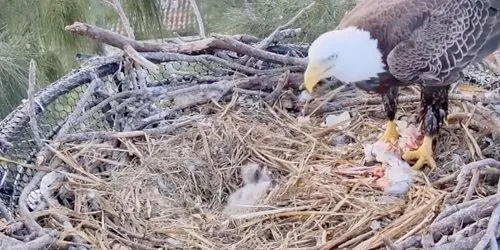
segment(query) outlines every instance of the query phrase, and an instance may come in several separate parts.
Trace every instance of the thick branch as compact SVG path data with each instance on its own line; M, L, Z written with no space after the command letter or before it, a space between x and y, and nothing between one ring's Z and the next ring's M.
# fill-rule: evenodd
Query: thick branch
M65 143L72 142L87 141L99 139L106 140L112 139L125 138L140 137L148 135L163 135L172 132L177 129L191 124L198 120L194 118L184 121L178 122L168 126L152 129L146 129L139 131L115 132L102 131L92 132L83 132L65 135L60 137L59 142L63 142Z
M430 227L430 230L434 237L435 238L442 235L446 235L454 226L466 224L479 219L479 218L483 218L489 215L493 212L495 206L500 201L497 199L489 199L483 198L473 205L469 207L462 209L457 212L438 221L433 223Z
M197 41L180 44L164 43L160 44L154 43L139 42L103 28L75 21L74 25L66 26L66 30L89 37L115 47L123 49L128 45L137 52L164 52L187 53L197 52L208 49L224 49L248 55L259 59L287 65L295 65L305 67L307 63L305 59L292 57L276 54L255 48L237 40L239 37L234 38L230 36L225 36L219 35L214 38L210 38Z

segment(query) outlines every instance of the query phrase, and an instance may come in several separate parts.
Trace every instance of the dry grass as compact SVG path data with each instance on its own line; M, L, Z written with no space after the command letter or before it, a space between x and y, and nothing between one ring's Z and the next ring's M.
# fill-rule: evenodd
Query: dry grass
M429 183L454 171L465 162L473 160L491 136L457 125L450 125L442 131L436 154L438 169L420 178L404 199L385 197L381 191L369 187L369 178L347 178L332 172L336 169L363 165L363 145L374 142L383 132L384 120L378 105L349 108L352 118L347 129L321 127L322 117L314 115L310 123L298 123L295 112L276 107L271 107L246 97L239 97L226 104L210 103L204 107L210 114L194 126L179 129L174 135L120 140L120 147L110 143L67 145L61 148L59 157L73 169L62 186L60 199L69 203L69 207L48 211L67 215L77 228L70 231L66 230L65 235L80 235L97 249L149 249L156 247L187 249L319 249L330 247L365 249L382 247L384 238L400 241L424 229L440 211L444 195L454 187L436 189ZM265 204L258 211L246 214L239 219L229 219L221 213L229 195L241 186L240 166L248 162L254 162L266 165L280 182L266 197ZM400 115L416 113L417 104L400 104ZM478 195L492 192L481 180L481 187L477 189ZM62 227L51 217L45 217L47 226ZM461 109L461 104L454 103L454 109ZM380 230L371 229L376 224L381 226ZM495 147L492 152L499 152L498 142Z

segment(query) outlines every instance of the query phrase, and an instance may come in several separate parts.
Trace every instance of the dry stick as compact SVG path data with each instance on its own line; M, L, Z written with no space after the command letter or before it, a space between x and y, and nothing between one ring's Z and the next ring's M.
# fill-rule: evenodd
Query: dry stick
M390 250L398 250L398 249L392 241L393 240L388 239L390 238L384 237L382 239L386 247Z
M73 225L70 223L70 219L64 214L53 213L54 219L60 222L62 224L63 228L69 231L73 231L74 229ZM56 199L45 192L42 192L42 197L46 200L50 207L58 208L62 206L59 203ZM73 239L77 246L76 249L85 249L81 245L85 244L85 240L81 237L79 235L75 235ZM57 157L51 164L54 167L58 165L63 161ZM63 168L64 167L57 167L56 171Z
M54 230L49 233L42 236L34 240L24 243L13 246L8 249L12 250L32 250L43 249L47 249L58 240L59 233L55 230Z
M134 49L130 46L132 45L126 44L122 49L126 54L141 66L142 66L150 70L152 70L152 73L158 73L159 71L159 66L158 66L145 58Z
M82 112L85 105L91 97L95 89L101 82L96 73L95 72L91 72L93 79L77 104L72 114L70 114L64 124L59 130L53 141L57 143L59 138L63 135L67 133L76 123L77 118ZM48 172L38 172L32 180L31 180L29 185L32 185L31 191L28 187L24 188L20 198L19 197L20 208L24 207L23 209L27 216L29 216L29 211L27 210L26 201L28 195L42 179ZM49 152L50 151L46 148L39 152L39 156L43 159L47 159ZM31 218L27 222L31 223L30 220L35 221ZM65 222L66 226L71 224ZM25 193L26 190L30 190L26 194ZM25 203L22 206L21 207L21 203ZM81 239L77 239L75 240L81 241ZM55 164L57 161L52 162ZM38 224L35 225L39 226Z
M348 99L348 100L336 103L330 103L325 107L324 112L331 111L335 111L339 109L353 106L362 105L375 105L380 104L382 100L380 97L371 97L373 98L368 98ZM472 97L468 95L456 94L449 94L449 100L464 101L474 102L476 101L484 103L495 103L499 101L494 99L483 96L476 97ZM414 96L400 96L398 99L398 103L405 103L416 102L420 101L421 97L416 95ZM492 115L488 114L483 117L488 117ZM479 114L480 109L476 110Z
M181 127L189 125L198 120L194 117L193 119L185 121L178 122L171 125L159 128L150 129L146 129L139 131L115 132L102 131L98 132L84 132L72 134L68 134L60 137L58 141L66 143L70 142L83 141L98 139L105 140L123 138L141 137L147 135L163 135L172 132Z
M46 173L47 172L37 172L33 177L26 187L23 189L19 198L19 211L20 215L24 218L25 224L29 230L33 233L37 233L42 231L42 227L31 217L30 212L28 209L27 204L28 195L33 191Z
M18 240L7 236L2 233L0 233L0 249L9 249L13 246L20 244L22 244L22 242Z
M451 196L453 197L457 197L460 191L466 184L466 178L469 173L473 170L478 169L478 170L483 169L489 166L489 167L496 168L500 168L500 161L495 160L495 159L488 158L482 160L471 163L468 164L462 167L460 172L458 176L457 177L457 184L454 190L452 191Z
M427 249L431 250L463 250L472 249L477 243L480 239L483 234L483 231L481 231L472 236L465 238L460 239L450 243L444 244L430 248Z
M134 49L139 52L157 52L190 53L197 52L211 48L214 48L219 39L213 38L209 38L196 41L179 44L173 43L159 43L141 42L100 27L80 22L76 22L71 25L65 27L66 30L78 34L109 45L114 47L121 48L128 44ZM250 41L254 42L259 39L246 35L234 35L233 38L240 41Z
M499 223L500 215L500 203L498 204L497 204L495 209L492 214L489 220L488 226L485 233L479 242L474 249L475 250L484 250L488 244L495 235L496 230Z
M435 244L436 246L440 245L459 240L460 239L466 237L470 235L473 235L479 231L484 229L487 226L489 218L483 218L465 227L449 236L444 236Z
M80 34L85 35L99 41L103 42L121 49L136 62L141 65L155 72L158 72L158 66L150 62L137 52L136 47L139 43L131 38L125 37L114 32L94 26L78 22L76 22L72 25L64 27L68 31Z
M264 99L268 104L273 105L276 100L279 96L284 87L288 84L289 80L290 71L288 70L281 75L275 88L269 95L267 95Z
M43 146L41 139L39 127L37 123L37 118L36 114L35 109L36 102L34 100L35 88L37 80L36 77L36 69L37 65L35 60L31 58L29 69L29 86L28 88L29 114L30 117L29 122L33 135L36 144L39 149Z
M489 215L493 212L494 206L500 202L497 196L497 199L482 199L473 205L469 207L462 209L455 213L447 217L435 222L430 225L430 231L432 235L436 238L440 235L446 235L455 225L459 225L466 224L479 219L479 218L483 218Z
M60 129L58 133L58 134L54 140L58 142L58 138L62 135L67 134L70 129L77 124L78 117L82 115L84 107L88 102L95 90L97 86L102 84L102 80L99 78L95 72L90 73L92 74L93 79L82 96L81 97L73 111L68 117L65 123Z
M122 23L123 24L129 38L135 39L135 36L129 20L124 11L121 4L120 0L101 0L105 3L111 6L116 11L120 18Z
M123 238L112 232L108 231L107 230L106 235L118 241L119 241L125 245L132 247L132 249L138 249L153 250L156 248L152 248L148 246ZM98 231L102 231L104 229L99 225L95 225L84 221L80 226L90 228Z
M137 41L123 36L111 31L91 25L79 22L73 24L65 27L66 30L83 35L115 47L123 49L126 45L130 45L130 48L138 52L164 52L189 53L209 49L224 49L248 55L259 59L287 65L301 66L303 70L307 64L306 59L281 55L258 49L239 41L232 36L214 35L216 37L182 44L173 44L165 43L161 44L155 43L146 43Z
M130 237L138 239L151 241L155 243L166 244L170 241L166 240L155 238L151 236L146 235L146 231L142 234L132 232L127 229L117 225L114 223L112 221L109 217L105 217L104 219L107 225L106 226L116 231L118 231L129 236Z
M208 61L214 62L223 66L225 66L231 69L236 70L242 73L253 74L270 74L279 73L289 69L297 71L301 69L297 66L288 68L286 67L273 69L261 70L250 67L236 63L228 61L218 57L211 55L197 55L193 56L175 53L161 52L148 52L146 53L142 53L142 55L150 60L163 62L168 61L178 61L193 62L208 63Z
M295 16L286 23L285 24L278 27L267 37L263 40L256 46L254 46L258 49L266 49L273 41L278 34L284 29L285 29L297 21L297 19L303 15L304 13L315 5L314 1L307 6L299 11ZM250 66L247 64L250 56L246 55L245 56L241 58L241 64L246 64L244 65Z
M479 180L480 171L477 169L476 169L472 171L473 173L472 177L470 181L464 198L463 201L464 202L471 200L472 196L474 193L478 184Z
M480 199L478 199L461 203L456 205L452 205L447 207L438 215L434 221L435 222L437 222L450 215L460 210L471 206L479 202L489 202L489 200L495 200L499 202L500 202L500 191L499 193Z
M224 49L248 55L254 57L258 59L286 65L291 65L302 66L304 70L307 65L307 60L303 58L299 58L293 57L277 54L263 50L257 49L251 46L238 41L233 38L229 36L223 35L219 35L215 34L214 36L219 39L213 43L214 48Z
M201 13L196 2L196 0L189 0L198 24L199 30L199 34L202 38L206 38L205 31L205 29Z
M13 220L13 218L11 212L8 210L3 201L0 200L0 212L4 219L8 222Z
M491 126L497 129L493 131L499 134L500 134L500 118L496 115L494 111L490 110L480 106L477 106L476 112L484 117L488 117L492 124ZM473 107L472 104L466 104L467 106L472 107ZM496 103L500 102L499 101L497 98ZM496 102L491 102L494 103Z

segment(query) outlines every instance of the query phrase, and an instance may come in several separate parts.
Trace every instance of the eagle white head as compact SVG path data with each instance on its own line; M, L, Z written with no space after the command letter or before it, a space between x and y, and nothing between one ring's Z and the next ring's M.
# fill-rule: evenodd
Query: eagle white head
M372 39L369 32L355 27L350 27L343 29L330 31L321 35L311 44L308 54L308 65L304 77L304 83L307 90L312 92L317 83L323 79L333 77L345 83L352 83L367 80L385 71L385 65L382 59L382 54L378 48L378 44L376 39Z

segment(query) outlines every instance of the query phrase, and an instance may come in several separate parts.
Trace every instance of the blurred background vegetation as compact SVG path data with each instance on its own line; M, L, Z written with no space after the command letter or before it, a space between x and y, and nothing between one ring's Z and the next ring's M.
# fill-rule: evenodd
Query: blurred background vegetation
M38 87L42 88L78 66L77 53L94 55L99 53L99 47L96 42L65 31L64 27L76 21L81 21L119 31L120 21L114 9L100 0L0 0L0 72L0 118L4 117L16 107L26 95L27 90L29 62L33 57L38 63ZM309 42L322 32L334 28L342 16L356 4L357 0L195 0L202 15L206 33L222 33L226 34L243 33L264 37L274 30L278 25L285 23L301 9L315 1L315 6L301 17L293 26L302 28L304 32L295 42ZM198 35L198 28L195 22L190 26L175 30L165 23L170 22L172 13L164 10L183 6L189 8L189 0L121 0L122 5L130 20L137 40L171 37L176 33L183 36Z

